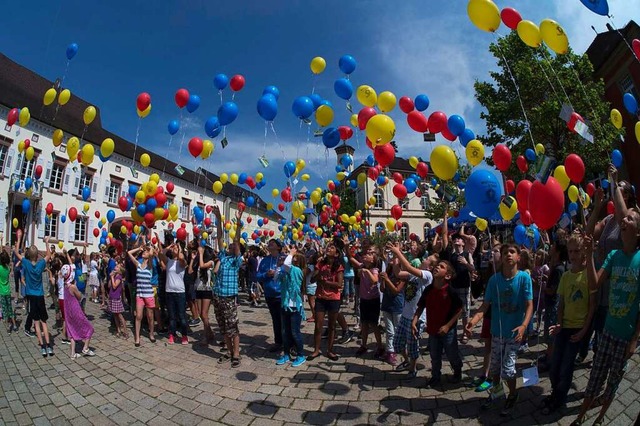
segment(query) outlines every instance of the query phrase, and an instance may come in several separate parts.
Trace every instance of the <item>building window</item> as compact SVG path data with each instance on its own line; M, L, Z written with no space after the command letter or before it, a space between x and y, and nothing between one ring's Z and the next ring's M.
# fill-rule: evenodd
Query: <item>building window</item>
M58 238L58 224L59 212L52 212L50 217L45 220L45 225L44 236L56 239Z
M427 210L427 209L429 205L429 196L425 194L421 195L420 204L423 210Z
M121 182L110 181L108 186L105 191L105 201L110 204L117 204L120 193L122 186Z
M8 146L4 145L5 144L0 144L0 174L3 174L8 154Z
M175 195L169 194L165 192L165 195L167 199L167 201L164 205L163 208L168 209L170 205L174 203Z
M398 200L398 204L400 205L403 210L407 210L409 207L409 198L405 197L404 199L400 200Z
M75 226L74 239L75 242L86 242L87 232L87 218L82 218L78 217L75 222Z
M430 224L429 223L425 223L423 226L423 238L426 240L428 237L432 229Z
M409 237L409 227L407 223L406 222L402 224L400 231L400 233L402 241L408 241Z
M79 180L78 191L78 196L82 197L84 188L87 187L91 190L92 181L93 177L93 173L90 173L85 170L82 170Z
M61 191L62 189L64 175L66 167L62 163L54 162L51 169L49 181L49 188L54 190Z
M180 219L188 221L190 217L190 200L184 199L180 207Z
M33 176L33 172L36 164L37 158L37 153L30 161L26 160L26 157L22 156L22 161L20 169L20 180L24 180L27 177L31 177Z
M384 209L384 195L382 189L377 189L374 191L375 203L374 208L379 209Z

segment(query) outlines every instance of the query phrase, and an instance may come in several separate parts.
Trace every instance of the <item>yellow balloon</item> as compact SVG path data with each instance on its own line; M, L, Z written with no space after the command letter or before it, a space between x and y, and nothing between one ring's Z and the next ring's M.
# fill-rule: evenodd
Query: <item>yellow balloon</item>
M152 173L149 178L149 181L152 181L159 185L160 182L160 176L156 173Z
M564 191L566 191L569 186L570 182L570 180L566 173L564 165L558 165L554 171L553 175L554 177L558 182Z
M56 147L60 146L62 143L64 135L63 131L59 129L56 129L53 133L52 142L53 140L53 145Z
M363 172L362 172L358 174L357 179L358 184L361 185L365 183L367 178L367 175Z
M315 114L316 121L318 125L323 127L330 125L334 118L334 112L332 108L328 105L320 105L316 111Z
M21 141L18 142L18 152L21 153L25 150L25 142L21 140Z
M83 211L86 213L88 212L90 208L90 204L88 203L84 203L83 207Z
M204 140L203 143L203 149L200 155L202 159L206 159L210 157L210 156L214 151L214 147L213 143L209 140Z
M177 215L178 213L178 206L175 204L170 204L169 207L169 212L171 216Z
M296 164L296 168L300 170L300 171L304 169L306 167L306 163L304 159L301 158L297 160Z
M515 198L511 196L506 198L511 201L511 205L509 208L508 202L502 201L499 206L499 211L502 218L507 221L512 219L516 215L518 211L517 202Z
M266 204L266 209L268 210L272 210L273 208L273 203L269 202L267 203Z
M275 187L272 191L272 195L274 198L278 196L279 194L279 190L276 188Z
M317 75L318 74L322 73L325 69L326 65L326 62L324 58L317 56L319 57L315 57L311 60L310 67L312 72Z
M140 118L146 118L149 114L151 112L152 106L150 103L147 108L143 111L140 110L136 108L137 114L139 117Z
M640 142L640 121L635 123L635 135L638 142L639 144Z
M105 138L102 143L100 149L101 154L104 159L109 158L113 153L115 148L115 144L112 138Z
M338 172L336 175L337 180L342 181L345 177L345 173L343 172Z
M466 149L465 147L465 152L467 160L472 166L476 166L481 163L484 158L484 147L479 140L474 139L468 143Z
M238 182L239 177L238 176L236 173L232 173L229 179L229 182L230 180L231 184L236 185Z
M19 225L19 222L17 218L13 218L12 223L13 227L17 229Z
M140 164L144 167L148 167L151 161L151 158L149 154L145 153L143 153L140 157Z
M151 196L156 195L157 185L155 182L151 181L148 181L146 187L146 192L145 190L146 195Z
M310 175L308 174L304 174L301 176L301 180L304 181L308 181L310 179Z
M94 159L95 151L93 145L89 143L87 143L82 147L81 156L81 160L82 164L86 166L90 165L93 161Z
M229 233L229 238L233 240L234 238L235 240L236 232L232 230L231 230Z
M43 100L43 104L46 106L51 105L54 101L57 95L55 88L50 88L45 92Z
M395 108L397 100L395 94L389 91L383 91L378 97L377 103L379 108L381 112L386 113L391 111Z
M122 234L126 234L127 233L127 229L126 226L122 225L120 229L120 231Z
M261 182L263 180L264 176L262 172L258 172L257 174L256 172L255 180L257 183Z
M222 184L226 184L228 181L228 175L226 173L222 173L220 176L220 181Z
M610 116L610 120L613 125L618 129L621 129L623 125L623 119L621 114L619 110L615 108L611 110Z
M366 85L362 85L357 88L356 96L359 102L363 105L367 107L372 107L376 104L377 100L377 95L375 91L371 86Z
M35 153L34 147L30 146L26 149L25 154L27 161L29 161L33 160Z
M540 47L542 40L540 30L536 24L531 21L527 20L523 20L518 23L517 28L517 32L522 41L527 45L531 47L536 48Z
M588 208L591 203L591 198L589 195L585 193L584 195L583 208Z
M84 111L83 116L83 120L85 124L87 126L91 124L94 120L97 112L94 106L88 106Z
M218 180L213 183L212 188L215 193L218 194L222 191L223 187L223 184Z
M376 146L383 145L393 140L396 129L394 121L388 116L383 114L377 114L370 118L366 126L366 135L373 145Z
M395 230L396 220L392 218L388 218L390 219L387 219L386 224L387 231L392 232Z
M102 217L101 220L101 224L104 225L107 221L106 217Z
M298 218L304 213L304 209L305 207L303 202L299 200L298 200L293 203L291 207L294 218Z
M485 231L488 225L488 224L487 220L479 217L477 217L475 221L475 225L480 232Z
M323 232L322 228L316 228L316 235L318 236L322 236Z
M431 168L437 177L444 180L451 180L455 175L458 168L458 160L452 149L447 145L439 145L433 149L430 158Z
M58 244L59 249L62 249L64 247L64 243L63 241L59 241Z
M569 44L568 38L562 27L555 21L551 19L544 19L540 24L540 32L542 39L547 46L557 54L565 54L568 52Z
M206 240L208 238L209 234L207 232L203 232L202 234L202 238Z
M19 118L19 125L23 127L27 125L30 120L31 116L28 107L24 107L20 109Z
M357 128L358 126L358 118L357 114L352 114L350 118L350 123L352 126Z
M113 234L110 232L109 231L108 236L109 238L113 238Z
M412 168L416 169L419 162L418 158L414 156L411 156L409 159L409 163Z
M145 202L146 198L146 196L145 192L141 189L137 191L135 195L135 201L140 204Z
M577 202L579 194L579 190L578 189L575 185L571 185L568 189L567 193L569 198L571 202Z
M62 106L63 106L70 100L71 94L70 90L66 89L65 89L61 91L58 97L58 103Z
M71 162L72 162L77 159L77 154L80 148L80 142L78 138L74 136L70 138L69 137L66 148L68 157Z
M499 8L492 0L470 0L467 7L468 16L474 25L483 31L494 32L499 28L501 21Z
M164 209L161 207L156 207L154 210L153 215L154 213L154 217L156 220L160 220L163 218L164 214Z
M539 143L535 145L535 151L537 155L544 155L545 151L545 148L543 144Z
M349 220L349 215L348 215L344 213L340 216L340 220L343 222L348 222Z
M310 196L310 198L312 202L312 204L316 204L320 201L322 197L320 192L314 191L313 191Z

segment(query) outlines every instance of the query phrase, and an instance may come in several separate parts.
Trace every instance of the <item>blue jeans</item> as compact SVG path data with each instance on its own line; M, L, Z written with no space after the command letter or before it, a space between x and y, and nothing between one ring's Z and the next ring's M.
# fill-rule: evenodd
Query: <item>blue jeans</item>
M281 298L265 297L269 311L272 321L274 336L275 343L278 347L283 345L282 330L281 303Z
M169 320L169 334L175 335L177 327L177 321L179 321L181 326L181 336L187 336L188 330L188 325L186 317L186 295L184 292L180 293L166 292L166 304Z
M300 329L302 318L300 312L296 310L296 311L281 310L282 326L282 336L284 353L289 354L291 348L295 345L297 356L303 356L303 341Z
M552 395L557 402L563 404L566 402L567 396L571 386L575 363L576 356L580 350L582 341L574 343L570 341L570 337L580 331L580 329L567 329L563 328L555 337L553 349L552 361L550 366L549 375L552 386Z
M346 299L350 296L356 295L355 294L354 281L354 277L344 277L344 284L342 297Z
M432 369L432 377L437 380L441 379L442 357L442 352L445 352L455 374L461 372L463 364L460 355L458 348L456 327L454 326L445 336L437 335L429 335L429 352L431 357Z

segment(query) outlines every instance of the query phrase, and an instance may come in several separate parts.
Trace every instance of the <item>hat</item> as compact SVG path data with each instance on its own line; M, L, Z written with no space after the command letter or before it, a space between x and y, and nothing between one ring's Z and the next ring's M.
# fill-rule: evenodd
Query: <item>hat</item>
M74 274L71 265L63 265L60 271L60 272L65 284L68 284L74 281Z

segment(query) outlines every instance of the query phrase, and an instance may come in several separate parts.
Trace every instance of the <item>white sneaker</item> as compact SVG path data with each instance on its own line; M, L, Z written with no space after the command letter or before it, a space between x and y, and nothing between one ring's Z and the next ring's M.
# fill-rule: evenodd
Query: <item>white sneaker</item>
M92 357L96 355L92 350L88 349L87 350L83 350L82 353L85 357L86 356Z
M82 355L78 353L76 353L70 356L71 359L76 359L81 357Z

